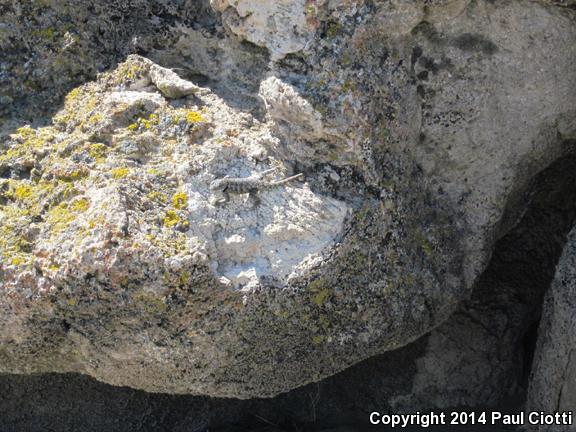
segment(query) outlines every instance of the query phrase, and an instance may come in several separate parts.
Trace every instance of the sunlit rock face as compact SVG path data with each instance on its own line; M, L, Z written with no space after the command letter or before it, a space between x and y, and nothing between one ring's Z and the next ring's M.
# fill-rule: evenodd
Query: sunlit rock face
M271 396L331 375L363 359L405 345L444 322L469 293L487 263L496 239L512 228L526 207L525 193L536 174L574 149L576 34L572 9L552 2L426 1L419 2L309 1L254 2L238 0L203 2L142 2L125 11L94 2L99 16L86 21L87 6L47 1L41 6L4 6L0 43L6 52L0 83L2 94L0 164L0 366L2 373L80 372L112 384L159 392L247 398ZM213 195L215 179L256 179L257 188L226 192L226 200ZM74 59L68 51L85 53L79 62L101 71L68 79ZM33 85L31 65L52 78L52 89ZM126 16L120 32L99 34L94 25L120 26L108 13ZM53 29L30 34L22 13ZM28 67L19 52L23 50L32 56ZM45 106L37 92L52 94ZM273 184L300 174L288 183Z

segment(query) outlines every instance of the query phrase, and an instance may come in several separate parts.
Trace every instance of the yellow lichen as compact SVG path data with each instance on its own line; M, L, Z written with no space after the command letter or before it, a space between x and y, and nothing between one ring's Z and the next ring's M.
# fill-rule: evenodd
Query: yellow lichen
M187 206L187 197L186 193L181 191L174 194L172 198L172 202L173 206L177 209L185 209Z
M136 64L127 62L121 65L118 69L117 74L117 81L122 82L127 79L132 80L136 79L142 70L140 66Z
M27 185L18 185L15 189L14 193L14 197L18 200L22 201L27 199L31 197L33 192L31 187Z
M53 233L56 234L64 231L75 218L76 217L70 210L67 203L62 203L48 211L46 219L47 222L50 226Z
M102 162L105 158L107 156L108 148L105 144L100 143L90 144L89 152L90 156L95 159L96 162Z
M70 206L70 210L77 212L83 212L87 211L90 205L88 200L83 198L81 199L75 200Z
M104 119L102 114L100 113L95 113L89 117L87 123L92 126L96 125Z
M28 125L17 130L17 132L11 136L15 141L8 150L1 154L0 155L0 162L12 163L16 160L21 159L29 161L33 160L37 160L45 156L44 148L48 146L48 142L54 140L54 131L50 128L43 128L38 131L31 129Z
M13 258L18 257L25 258L30 251L30 244L22 235L29 223L28 215L30 214L28 210L20 208L15 205L5 205L0 207L0 240L0 252L3 259L10 262Z
M127 167L120 167L118 168L113 168L111 172L114 179L121 179L127 177L130 171Z
M105 223L105 219L103 216L99 216L94 218L93 218L88 221L88 225L90 229L93 229L100 225L102 225Z
M154 126L159 125L159 118L157 114L153 113L149 115L148 119L144 118L138 118L137 121L129 125L127 129L131 131L136 131L141 128L145 130L150 130Z
M74 182L88 176L89 174L88 170L84 168L85 169L74 169L59 173L56 174L56 177L62 180L69 182Z
M20 256L16 256L11 259L11 264L17 266L21 265L26 263L27 261L24 257Z
M186 119L187 123L192 124L196 123L203 122L205 121L203 116L199 112L195 111L188 111L186 115Z
M69 104L73 103L75 101L81 96L82 92L80 88L76 88L72 90L71 90L66 97L65 100L66 103Z
M15 136L17 137L21 137L27 139L31 138L36 136L36 131L29 126L31 125L27 125L17 129L16 132Z
M70 298L72 299L69 299L67 303L68 303L69 306L73 307L77 306L78 302L78 299L74 298Z
M165 215L163 219L163 222L164 226L168 227L172 227L176 225L181 222L181 218L178 216L176 212L172 210L168 210Z
M164 194L160 192L156 191L152 191L147 195L150 200L163 202L164 203L168 201L168 197Z

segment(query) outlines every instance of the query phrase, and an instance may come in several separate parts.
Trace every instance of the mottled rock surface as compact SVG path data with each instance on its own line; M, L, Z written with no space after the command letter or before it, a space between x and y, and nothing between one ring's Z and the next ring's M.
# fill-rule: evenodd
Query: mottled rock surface
M0 372L80 372L106 382L153 391L239 397L270 396L328 376L372 355L404 346L444 322L469 295L488 262L496 240L510 230L522 215L531 181L543 169L573 151L576 132L576 18L571 3L540 1L497 2L485 1L283 1L268 3L237 1L134 2L129 11L98 1L89 6L55 1L1 6L0 44L6 53L1 68L2 121L0 152L0 250ZM303 172L303 180L261 192L256 202L241 194L218 206L211 198L208 184L222 176L244 177L276 167L275 179ZM82 50L81 74L70 73L75 58L69 51ZM63 107L48 107L73 86L94 79L68 93ZM48 85L30 79L40 73L53 77ZM40 22L42 34L28 31ZM84 19L98 11L95 21ZM50 93L46 106L40 99Z

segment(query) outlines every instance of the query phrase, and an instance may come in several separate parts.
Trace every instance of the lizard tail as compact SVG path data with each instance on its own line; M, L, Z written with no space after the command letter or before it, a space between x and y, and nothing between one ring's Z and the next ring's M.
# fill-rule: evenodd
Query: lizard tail
M260 178L277 170L278 168L279 167L275 167L261 172L257 174L257 177L261 177Z
M274 185L274 186L283 184L289 182L298 178L302 177L304 175L301 173L298 174L272 183L270 184Z

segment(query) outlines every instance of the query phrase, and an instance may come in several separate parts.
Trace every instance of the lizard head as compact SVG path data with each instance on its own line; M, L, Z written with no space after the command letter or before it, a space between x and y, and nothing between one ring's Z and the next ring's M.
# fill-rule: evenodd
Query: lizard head
M218 179L211 182L209 188L211 192L219 192L217 191L223 192L227 186L226 182L226 178L222 178L224 179Z

